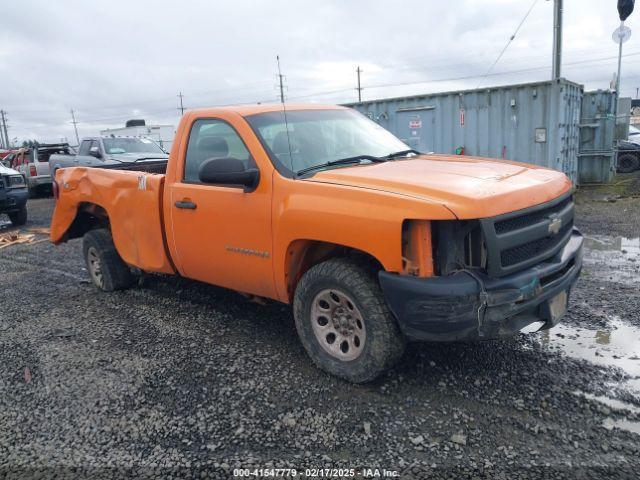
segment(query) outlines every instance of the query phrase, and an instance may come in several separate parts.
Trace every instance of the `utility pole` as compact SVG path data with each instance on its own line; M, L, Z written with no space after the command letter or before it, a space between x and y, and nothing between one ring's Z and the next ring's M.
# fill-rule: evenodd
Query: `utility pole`
M2 131L2 124L0 120L0 148L7 148L8 150L8 142L5 141L4 135ZM3 114L5 113L1 110L0 109L0 114L4 115Z
M278 74L280 97L280 101L283 105L285 103L284 92L284 84L283 82L284 76L281 72L279 54L277 57L278 70Z
M557 80L561 77L562 45L563 9L563 0L554 0L554 19L553 42L553 54L552 77L553 80Z
M362 98L361 94L362 90L361 83L361 75L362 71L359 66L358 66L356 70L357 74L357 84L358 98L358 102L360 103L362 102Z
M184 111L185 109L183 105L183 96L182 92L178 92L180 93L177 95L180 99L180 107L178 107L178 111L179 109L181 113L181 115L184 115Z
M10 143L7 130L6 122L6 118L5 116L6 112L2 110L1 112L0 110L0 115L2 122L2 129L4 136L4 145L8 148L10 147Z
M77 124L78 122L76 121L75 114L73 109L70 110L72 118L72 123L74 127L76 139L77 141L77 145L80 145L79 137L77 128Z

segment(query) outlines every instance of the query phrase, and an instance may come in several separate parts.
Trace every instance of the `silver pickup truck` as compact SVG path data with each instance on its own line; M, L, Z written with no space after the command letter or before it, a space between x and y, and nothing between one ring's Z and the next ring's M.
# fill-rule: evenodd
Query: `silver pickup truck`
M168 154L156 143L149 139L134 137L86 137L81 141L77 155L52 155L49 160L49 164L52 175L55 179L55 172L61 168L81 166L90 167L107 167L146 161L164 161L168 160Z

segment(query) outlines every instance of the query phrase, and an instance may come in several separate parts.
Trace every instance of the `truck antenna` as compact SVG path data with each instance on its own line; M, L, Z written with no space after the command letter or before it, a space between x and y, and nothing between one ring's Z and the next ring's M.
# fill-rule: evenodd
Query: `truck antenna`
M291 166L291 170L295 173L293 166L293 160L291 144L287 116L285 101L284 97L283 80L283 76L281 72L280 59L278 54L275 59L277 59L278 75L280 91L280 98L282 105L287 138Z

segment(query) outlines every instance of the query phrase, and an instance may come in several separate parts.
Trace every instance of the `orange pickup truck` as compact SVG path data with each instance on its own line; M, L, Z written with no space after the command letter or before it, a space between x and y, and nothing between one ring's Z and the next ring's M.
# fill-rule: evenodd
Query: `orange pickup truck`
M293 105L255 105L187 111L180 123L168 162L130 169L67 168L57 171L54 189L57 200L50 237L57 244L81 236L88 270L97 288L108 291L130 287L137 271L174 274L292 305L298 334L309 356L320 368L355 383L372 380L399 360L407 340L442 341L498 338L553 327L565 312L570 291L579 276L582 263L582 236L573 226L574 212L571 181L560 172L525 164L470 157L419 154L371 120L352 110L335 106Z

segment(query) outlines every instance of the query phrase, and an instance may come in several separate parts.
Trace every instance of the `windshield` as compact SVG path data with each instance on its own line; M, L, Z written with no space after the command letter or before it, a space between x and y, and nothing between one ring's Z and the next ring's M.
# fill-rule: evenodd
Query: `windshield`
M167 154L155 143L151 140L143 138L105 138L103 139L105 151L108 154L142 153L147 153L165 155Z
M408 146L386 130L356 111L346 109L334 110L293 110L286 113L289 130L288 139L283 111L253 115L246 118L270 152L273 161L278 163L286 169L294 172L342 159L364 155L375 157L382 157L396 152L408 150Z
M633 126L629 126L629 136L632 136L640 134L640 129L637 129L639 128Z

